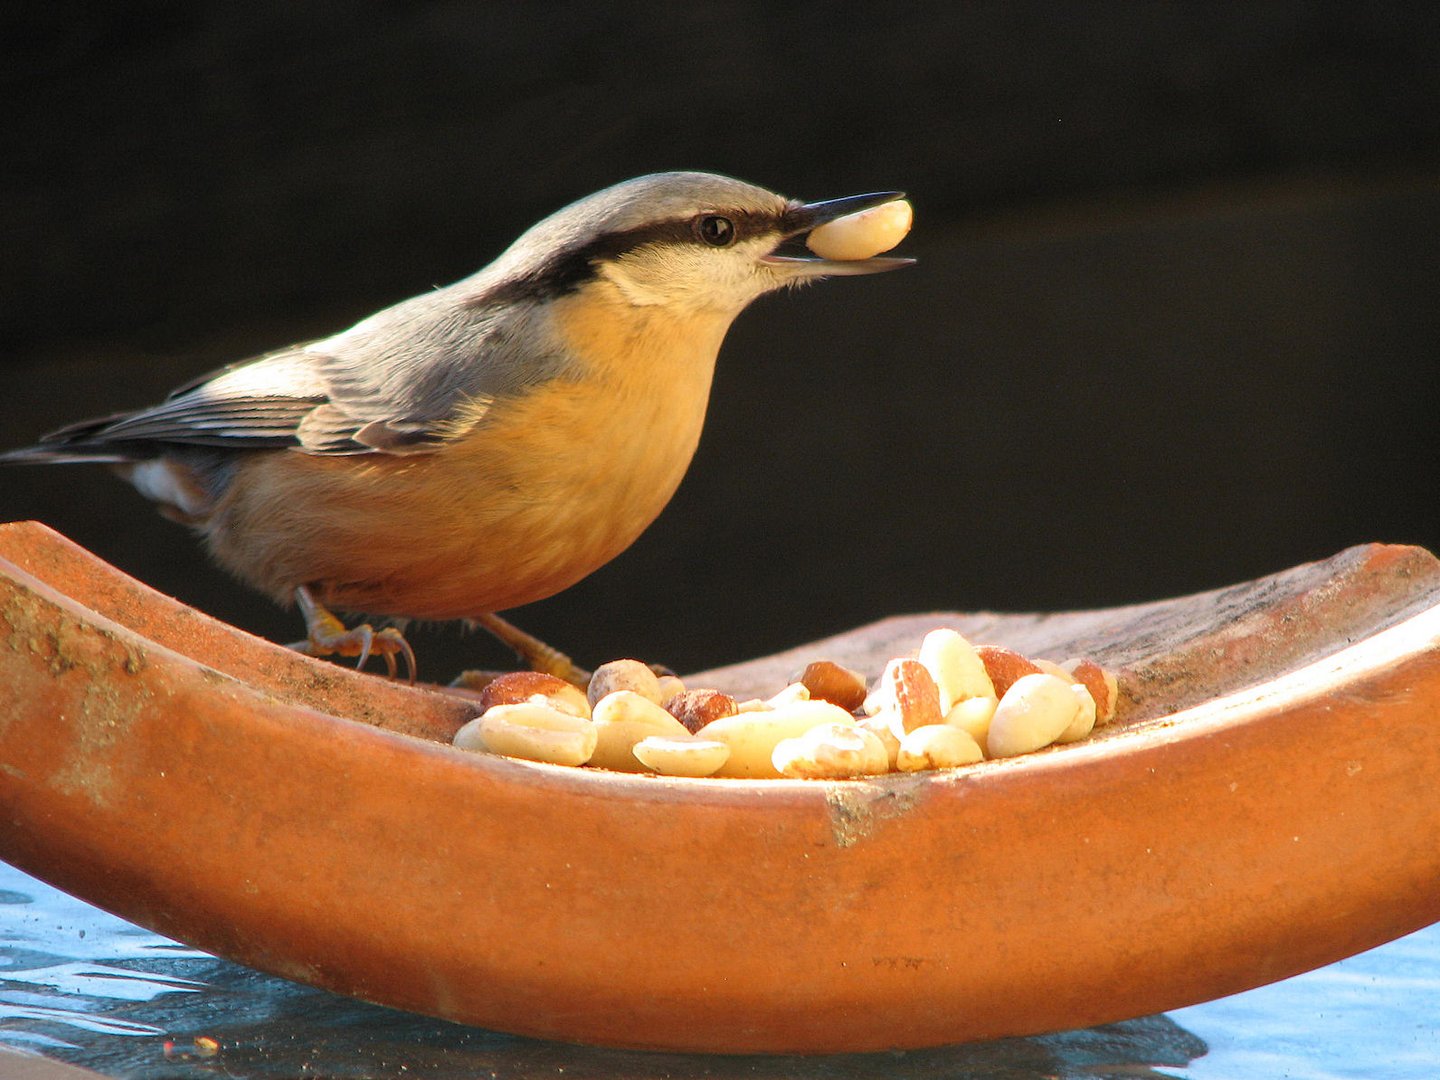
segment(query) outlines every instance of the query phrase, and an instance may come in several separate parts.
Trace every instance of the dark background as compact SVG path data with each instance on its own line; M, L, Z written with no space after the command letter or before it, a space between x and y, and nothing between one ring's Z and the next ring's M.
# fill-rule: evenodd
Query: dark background
M725 345L701 453L671 508L628 554L567 593L516 613L517 621L591 662L632 654L690 669L758 655L892 613L933 608L1059 609L1152 599L1231 583L1374 539L1440 546L1434 443L1440 337L1440 18L1432 4L570 4L154 2L112 6L12 5L0 23L0 337L3 444L20 445L69 420L148 403L194 373L298 339L329 334L384 305L476 271L533 221L570 200L629 176L672 167L717 170L809 199L904 187L916 206L915 269L763 299L740 319ZM299 637L298 622L209 566L198 545L99 467L0 471L0 516L42 519L158 588L268 637ZM441 628L418 637L426 676L505 659L493 645Z

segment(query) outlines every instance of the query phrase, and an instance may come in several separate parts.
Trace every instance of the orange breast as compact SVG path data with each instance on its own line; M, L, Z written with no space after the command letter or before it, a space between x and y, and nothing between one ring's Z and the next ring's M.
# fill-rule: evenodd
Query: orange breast
M514 607L559 592L622 552L665 507L688 467L700 435L716 353L730 318L717 315L677 323L625 305L602 286L556 305L556 331L585 362L574 378L557 379L523 396L494 404L467 432L431 454L322 457L290 452L263 454L245 462L207 529L212 550L224 565L284 602L301 583L314 586L322 602L346 610L444 620Z

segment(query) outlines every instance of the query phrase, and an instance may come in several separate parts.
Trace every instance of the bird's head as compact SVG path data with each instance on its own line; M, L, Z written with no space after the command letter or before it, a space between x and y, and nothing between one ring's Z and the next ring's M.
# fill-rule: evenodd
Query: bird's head
M906 266L914 260L884 257L839 261L803 255L803 240L811 230L842 217L903 197L903 192L882 192L807 204L728 177L698 172L671 172L644 176L620 183L565 207L528 230L485 274L492 286L538 296L559 296L598 281L611 282L631 305L662 306L678 313L708 311L733 315L765 292L830 276L870 274Z

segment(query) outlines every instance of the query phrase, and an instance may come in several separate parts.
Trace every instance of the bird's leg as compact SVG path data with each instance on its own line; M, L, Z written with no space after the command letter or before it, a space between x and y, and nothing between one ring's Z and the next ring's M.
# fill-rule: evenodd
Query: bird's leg
M316 600L308 587L302 586L296 589L296 601L306 621L307 637L305 641L295 643L290 647L309 656L358 656L357 668L363 668L372 653L380 655L385 662L388 677L397 677L397 656L403 656L407 669L407 681L414 683L417 671L415 655L410 645L398 628L392 626L376 630L368 623L347 629L339 619Z
M570 657L497 615L490 613L465 620L469 624L483 628L511 649L532 670L553 675L584 689L590 678L590 672L577 666Z

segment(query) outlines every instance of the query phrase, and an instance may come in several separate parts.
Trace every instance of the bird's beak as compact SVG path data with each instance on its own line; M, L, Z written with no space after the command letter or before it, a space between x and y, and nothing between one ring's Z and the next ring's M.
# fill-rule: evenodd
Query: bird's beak
M865 194L813 203L793 205L784 215L781 222L782 242L799 239L821 225L904 197L905 193L896 191ZM773 253L763 257L762 261L797 278L871 274L895 269L913 264L915 259L896 257L877 257L853 260L832 260L813 257L784 255Z

